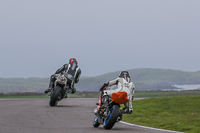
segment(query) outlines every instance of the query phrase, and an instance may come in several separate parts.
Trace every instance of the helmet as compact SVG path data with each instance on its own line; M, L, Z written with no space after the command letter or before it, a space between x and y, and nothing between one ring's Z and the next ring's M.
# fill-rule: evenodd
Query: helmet
M78 64L77 60L74 58L72 58L69 60L69 64L74 63Z
M129 71L123 71L121 72L120 72L119 76L120 78L124 78L127 82L130 82L131 81L130 76L128 72Z

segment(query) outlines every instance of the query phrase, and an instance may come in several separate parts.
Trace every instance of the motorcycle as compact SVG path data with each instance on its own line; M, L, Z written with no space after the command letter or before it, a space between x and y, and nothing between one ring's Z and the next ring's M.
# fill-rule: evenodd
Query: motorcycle
M106 129L111 129L117 121L121 120L122 118L122 110L120 110L120 104L123 104L128 102L129 100L126 92L121 92L113 93L112 96L107 95L105 90L100 96L99 104L98 102L97 105L98 105L97 107L94 111L96 118L94 119L93 126L96 128L100 126L100 123Z
M49 94L50 98L49 105L52 106L56 106L58 102L62 100L63 98L67 98L67 93L69 93L72 91L69 89L69 85L67 84L68 78L67 80L66 75L65 73L61 73L54 76L56 76L56 79L54 83L54 87L53 88Z

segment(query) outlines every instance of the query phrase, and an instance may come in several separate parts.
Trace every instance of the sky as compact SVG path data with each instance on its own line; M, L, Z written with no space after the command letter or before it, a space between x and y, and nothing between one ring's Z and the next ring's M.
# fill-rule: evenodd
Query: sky
M70 58L76 58L82 71L82 76L97 76L105 73L124 70L128 70L138 68L151 68L172 69L186 71L200 71L200 65L200 0L16 0L0 0L0 78L9 78L48 77L64 64L68 63Z

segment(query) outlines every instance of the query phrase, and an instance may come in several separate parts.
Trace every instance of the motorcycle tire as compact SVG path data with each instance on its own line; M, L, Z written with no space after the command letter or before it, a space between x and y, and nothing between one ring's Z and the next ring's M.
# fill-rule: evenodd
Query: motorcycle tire
M111 129L114 125L116 122L120 112L120 107L117 105L112 105L114 106L110 109L110 113L108 117L104 122L104 126L102 126L106 129Z
M58 102L58 98L61 94L61 87L60 86L56 86L54 89L54 91L51 96L49 104L51 106L56 106Z
M98 122L98 118L97 116L94 120L93 125L95 128L99 127L100 123Z

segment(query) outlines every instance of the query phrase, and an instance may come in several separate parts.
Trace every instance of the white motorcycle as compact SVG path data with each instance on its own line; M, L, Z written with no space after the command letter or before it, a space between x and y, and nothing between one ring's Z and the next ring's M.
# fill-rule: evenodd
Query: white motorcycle
M69 89L69 85L67 83L68 79L66 78L65 74L60 74L56 75L56 81L54 82L54 86L49 95L50 95L50 99L49 104L51 106L56 106L58 102L58 101L62 100L62 99L67 97L67 93L70 93L71 91L71 89Z

